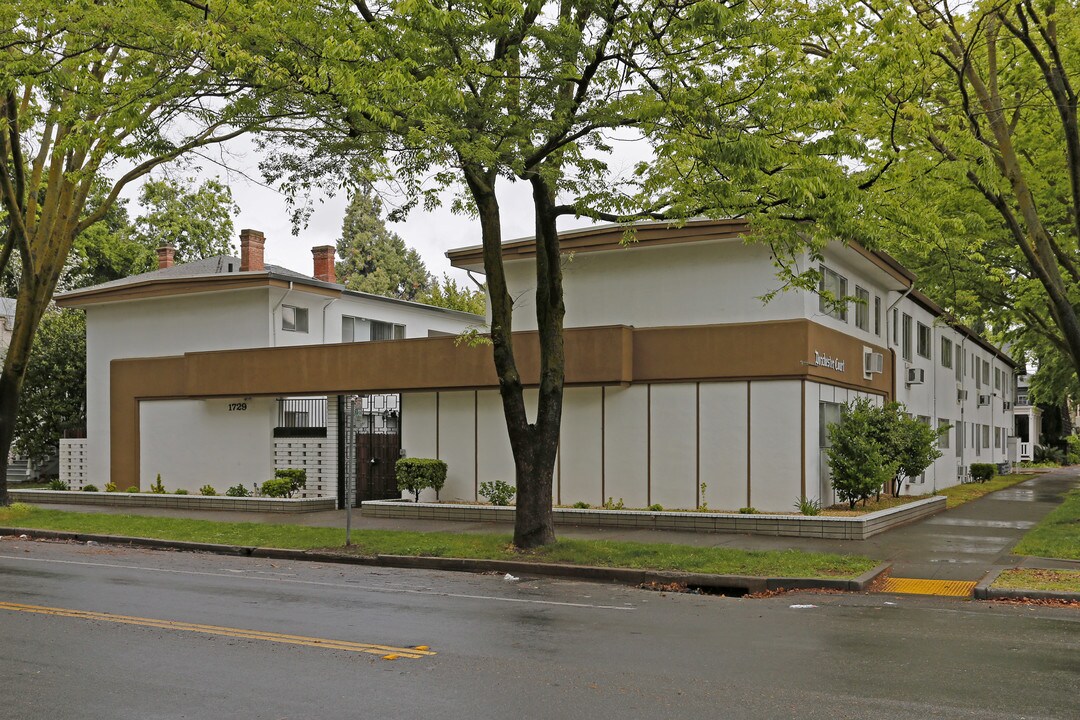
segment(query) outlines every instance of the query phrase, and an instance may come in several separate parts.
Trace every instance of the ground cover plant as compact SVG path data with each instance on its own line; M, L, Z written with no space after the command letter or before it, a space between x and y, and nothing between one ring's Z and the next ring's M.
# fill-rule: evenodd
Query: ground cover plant
M0 510L0 526L41 529L277 548L320 549L370 556L380 554L568 563L597 566L763 576L808 577L855 577L873 568L876 562L865 557L793 551L746 551L724 548L707 548L658 543L639 543L563 539L539 550L519 551L512 547L510 535L479 533L437 533L396 531L352 530L353 547L344 548L345 531L337 528L226 522L132 515L110 515L46 510L19 503Z
M1080 571L1042 569L1034 568L1017 568L1003 571L992 584L992 588L1026 590L1066 592L1080 593Z
M1065 559L1080 560L1080 491L1073 490L1066 497L1063 503L1026 534L1012 550L1012 554Z

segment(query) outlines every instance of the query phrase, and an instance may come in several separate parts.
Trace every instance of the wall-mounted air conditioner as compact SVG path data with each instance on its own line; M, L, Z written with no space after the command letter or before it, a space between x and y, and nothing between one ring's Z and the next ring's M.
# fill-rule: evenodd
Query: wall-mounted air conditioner
M980 394L978 397L978 406L989 406L991 402L991 396L988 394Z
M908 368L907 371L906 382L908 385L923 384L925 381L925 370L922 368Z
M864 357L864 379L872 379L873 374L879 374L883 373L884 365L883 353L876 352L864 347L863 359Z
M1008 411L1012 409L1012 403L1009 401L1004 401L1003 404L1003 409L1004 411Z
M968 390L959 388L957 390L957 402L962 403L968 399Z

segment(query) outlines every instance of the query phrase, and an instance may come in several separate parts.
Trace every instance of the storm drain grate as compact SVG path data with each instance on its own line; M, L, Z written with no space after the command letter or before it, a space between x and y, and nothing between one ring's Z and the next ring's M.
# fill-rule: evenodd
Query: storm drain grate
M891 577L884 582L881 588L881 592L891 593L928 595L958 597L970 597L977 583L972 581L953 581Z

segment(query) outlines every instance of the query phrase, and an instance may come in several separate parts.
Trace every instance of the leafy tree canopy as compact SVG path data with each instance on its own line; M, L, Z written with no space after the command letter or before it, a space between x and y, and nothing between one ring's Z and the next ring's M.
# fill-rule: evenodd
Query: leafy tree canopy
M353 290L409 300L416 299L418 294L426 292L431 284L431 278L420 256L413 248L407 247L403 239L388 229L381 215L381 200L371 192L358 191L353 194L343 221L342 233L337 243L337 255L343 259L337 263L338 280Z
M146 181L141 188L138 200L144 211L135 221L135 239L147 248L154 249L163 245L172 245L176 250L175 261L179 263L220 255L228 255L234 252L233 240L235 233L232 218L240 211L232 197L231 189L216 179L207 180L195 187L193 178L184 182L162 179Z
M483 291L471 288L464 284L460 284L448 275L444 274L442 280L433 279L429 289L417 295L415 299L419 302L440 307L467 312L483 316L486 310L486 298Z

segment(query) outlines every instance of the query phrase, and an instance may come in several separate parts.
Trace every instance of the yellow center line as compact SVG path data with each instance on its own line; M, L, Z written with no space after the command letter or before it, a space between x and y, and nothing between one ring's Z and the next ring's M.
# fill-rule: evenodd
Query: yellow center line
M403 658L417 659L436 655L434 651L412 647L401 647L295 635L150 618L145 618L98 612L3 602L0 602L0 610L6 610L89 620L94 620L180 631L194 632L213 635L266 641L379 655L393 655Z

